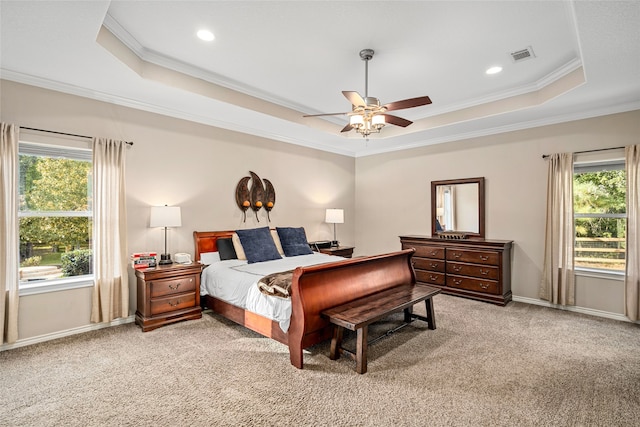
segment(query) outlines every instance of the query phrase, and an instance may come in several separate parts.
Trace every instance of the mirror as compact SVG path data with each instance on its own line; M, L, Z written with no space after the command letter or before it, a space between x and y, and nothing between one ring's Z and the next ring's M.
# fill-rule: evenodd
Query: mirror
M431 204L432 236L436 237L440 232L453 232L465 234L466 236L484 238L484 217L485 213L484 196L484 177L452 180L431 181Z

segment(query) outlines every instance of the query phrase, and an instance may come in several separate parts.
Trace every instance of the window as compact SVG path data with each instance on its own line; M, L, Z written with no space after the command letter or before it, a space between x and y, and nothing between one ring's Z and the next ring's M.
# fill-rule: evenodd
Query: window
M91 207L92 193L92 150L58 145L54 146L20 141L19 146L19 217L20 262L19 275L21 288L33 284L59 283L71 277L84 276L91 277L93 271L91 239L92 231L92 211Z
M626 177L624 160L615 160L590 163L575 163L573 188L574 196L574 220L576 236L574 257L576 267L581 268L623 272L625 268L626 230Z

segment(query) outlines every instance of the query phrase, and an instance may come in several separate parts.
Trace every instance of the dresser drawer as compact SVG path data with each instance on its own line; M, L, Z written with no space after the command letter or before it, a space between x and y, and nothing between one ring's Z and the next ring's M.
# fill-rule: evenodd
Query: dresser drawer
M434 284L442 286L446 285L445 284L445 275L444 273L416 270L415 272L417 281L428 284Z
M494 265L499 265L500 257L500 253L492 251L479 251L463 249L459 249L447 248L446 253L446 257L447 261L454 261Z
M151 315L154 315L182 309L194 307L196 303L196 296L195 292L176 295L153 299L150 302Z
M500 294L498 282L491 280L485 280L467 277L452 275L448 275L446 279L446 285L452 287L464 289L472 291L495 294Z
M445 251L444 247L430 246L417 245L413 245L406 243L402 244L403 249L415 249L414 257L420 257L440 259L445 259Z
M183 293L196 290L197 277L194 274L189 276L183 276L175 278L157 280L153 280L150 284L150 297L155 298L174 294Z
M460 263L449 261L446 266L446 270L447 274L470 276L482 279L499 280L499 268L495 266Z
M445 272L445 260L431 259L419 258L413 257L412 259L415 270L416 269L439 272Z

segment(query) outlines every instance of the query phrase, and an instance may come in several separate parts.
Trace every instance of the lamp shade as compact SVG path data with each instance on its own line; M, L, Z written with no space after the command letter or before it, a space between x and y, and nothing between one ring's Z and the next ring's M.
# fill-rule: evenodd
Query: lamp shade
M326 209L326 213L325 222L328 223L344 223L344 213L343 209Z
M180 207L172 206L173 207L165 206L152 206L150 214L150 228L159 227L181 227L181 212Z

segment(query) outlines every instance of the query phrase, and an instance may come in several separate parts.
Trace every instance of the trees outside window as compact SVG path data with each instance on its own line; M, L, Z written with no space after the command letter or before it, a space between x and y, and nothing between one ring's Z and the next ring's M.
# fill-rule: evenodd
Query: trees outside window
M624 271L625 267L626 235L626 176L623 161L583 165L574 165L574 209L576 238L575 245L575 267L613 271Z
M91 208L91 177L92 167L90 151L46 146L21 142L19 148L19 206L20 272L21 282L29 282L90 274L92 273L91 248L92 215Z

